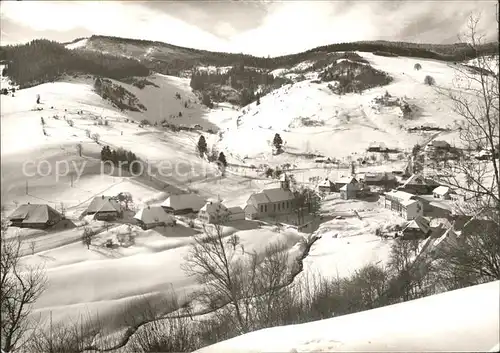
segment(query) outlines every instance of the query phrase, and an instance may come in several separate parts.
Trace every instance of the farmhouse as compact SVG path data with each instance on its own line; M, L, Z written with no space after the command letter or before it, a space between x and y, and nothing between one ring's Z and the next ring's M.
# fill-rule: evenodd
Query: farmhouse
M212 224L219 223L223 223L228 221L241 220L245 219L245 213L241 207L234 207L228 208L219 200L209 200L200 210L198 214L198 219L202 222Z
M107 196L101 195L103 196L98 196L93 199L86 210L85 214L90 215L94 215L94 218L98 220L111 220L121 216L122 212L121 206L119 202L115 198Z
M244 210L245 212L245 216L250 219L257 219L263 217L289 213L292 212L293 208L294 195L290 190L282 188L275 188L271 189L266 189L258 193L252 194L247 201L247 204Z
M388 150L387 146L382 142L372 142L369 146L367 150L369 152L384 152Z
M176 214L196 213L202 208L206 201L205 199L198 195L190 193L183 194L173 194L168 197L161 205L166 211Z
M359 182L355 177L351 176L349 177L342 177L337 180L334 182L336 191L337 190L339 190L344 186L348 184L356 185L360 183Z
M427 144L425 148L426 151L439 150L447 150L451 147L449 143L445 141L441 140L434 140Z
M428 220L421 216L419 216L412 220L405 226L401 232L401 238L405 240L422 239L426 238L430 235L431 231L430 225Z
M335 184L327 178L318 184L318 191L321 192L329 193L330 192L334 192L335 190Z
M390 209L398 214L406 220L412 220L418 217L423 215L423 206L420 200L415 200L415 195L406 192L395 190L386 193L384 203L385 208Z
M51 227L65 218L57 211L51 207L45 204L32 204L28 203L19 206L8 218L10 221L12 226L23 228L44 229Z
M153 228L159 226L175 225L175 219L172 214L167 213L162 207L158 206L148 206L141 209L133 216L139 226L144 230Z
M431 179L425 178L419 174L414 174L405 181L403 185L397 188L399 190L417 195L431 194L434 189L440 185Z
M398 182L394 174L393 173L379 172L368 172L360 175L360 182L362 182L366 185L371 186L379 186L389 188L394 188L397 186Z

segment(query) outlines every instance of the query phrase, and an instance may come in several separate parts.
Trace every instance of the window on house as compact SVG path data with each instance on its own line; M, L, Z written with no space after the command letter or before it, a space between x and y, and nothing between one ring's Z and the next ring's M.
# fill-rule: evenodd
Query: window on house
M268 210L267 205L265 205L265 212L269 211Z
M282 209L285 209L285 202L282 202Z
M273 210L276 211L276 204L273 204Z
M278 204L278 212L280 209L281 204Z
M263 212L264 212L264 205L260 205L260 211Z

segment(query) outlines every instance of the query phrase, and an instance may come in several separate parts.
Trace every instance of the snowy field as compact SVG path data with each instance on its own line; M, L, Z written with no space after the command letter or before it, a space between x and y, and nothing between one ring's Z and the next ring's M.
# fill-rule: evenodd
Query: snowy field
M330 319L298 325L277 327L256 331L196 351L202 353L221 353L232 352L236 353L279 352L401 352L473 352L498 352L500 326L498 315L499 311L500 281L470 287L403 303Z
M408 133L407 128L423 125L431 125L451 128L459 117L450 110L451 102L437 92L436 88L451 88L454 77L454 67L448 63L433 60L401 57L394 58L373 55L372 53L357 53L370 62L375 69L385 71L395 79L388 85L368 90L360 94L335 95L327 87L327 83L316 83L308 80L284 86L261 98L261 104L252 103L245 108L245 113L239 118L240 122L239 126L231 126L223 141L227 149L243 157L269 159L271 142L275 133L279 133L286 143L285 150L291 152L314 152L337 158L364 152L371 142L383 142L389 147L410 150L413 146L429 137L414 133ZM385 108L378 112L373 106L373 99L382 96L386 91L394 97L405 98L408 102L417 106L420 111L419 116L411 119L403 119L399 108ZM436 87L424 85L424 78L428 74L436 79ZM313 127L301 126L303 119L308 119L317 125ZM414 70L414 65L418 62L423 68L418 71Z

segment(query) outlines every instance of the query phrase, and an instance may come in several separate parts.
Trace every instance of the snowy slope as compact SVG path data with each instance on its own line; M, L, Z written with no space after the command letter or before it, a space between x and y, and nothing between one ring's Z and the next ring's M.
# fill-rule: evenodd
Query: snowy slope
M286 143L286 151L294 152L303 151L307 140L309 149L329 156L342 157L355 152L362 153L372 141L383 142L389 147L408 149L425 138L419 134L407 133L407 128L423 125L432 125L442 127L451 127L459 117L451 111L449 101L438 94L435 88L424 84L424 77L429 74L435 78L437 87L450 89L455 75L453 64L432 60L401 57L389 57L377 56L370 53L357 53L371 62L373 68L389 73L395 80L387 86L374 88L359 94L335 95L327 87L327 83L318 83L308 80L285 86L261 98L261 104L251 103L239 118L239 123L232 126L223 141L227 149L244 156L254 157L270 151L270 143L275 133L279 133ZM403 98L420 108L419 116L409 120L402 119L400 108L384 108L379 112L373 106L373 99L382 96L387 90L392 96ZM318 126L311 127L301 126L301 121L305 117ZM423 68L418 71L414 70L414 65L418 62ZM306 69L308 63L303 64Z
M499 312L500 280L490 283L479 285L390 306L325 320L298 325L277 327L254 332L201 349L200 353L219 352L249 353L266 352L291 352L376 351L383 352L470 351L489 351L498 346L500 326L499 321Z

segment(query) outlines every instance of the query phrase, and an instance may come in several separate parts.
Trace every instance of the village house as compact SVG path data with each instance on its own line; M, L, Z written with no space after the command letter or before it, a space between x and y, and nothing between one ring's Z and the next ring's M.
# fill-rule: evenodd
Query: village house
M196 194L190 193L185 193L183 194L173 194L168 197L161 205L166 211L177 215L178 214L197 213L204 205L206 201L204 198Z
M412 220L418 217L423 215L423 206L420 201L415 199L415 195L402 191L397 190L393 190L386 193L384 203L385 208L389 209L395 212L399 215L406 220Z
M321 192L327 193L334 192L335 190L335 185L332 181L327 178L318 184L318 191Z
M223 223L231 221L240 220L245 220L245 213L241 207L234 207L228 208L219 200L208 200L204 206L200 210L198 214L198 218L201 222L211 224Z
M140 209L133 217L137 223L141 228L145 230L153 228L159 226L171 226L175 225L176 221L173 215L168 213L160 206L148 206Z
M425 151L447 150L449 150L451 146L450 145L448 142L441 140L433 140L425 146Z
M258 193L252 194L247 201L247 205L244 209L246 217L250 219L256 219L283 214L291 213L293 211L294 195L290 190L282 188L275 188L271 189L266 189Z
M397 187L398 190L406 192L417 195L422 195L431 194L434 189L440 185L431 179L425 177L420 174L414 174L404 182L402 186Z
M360 184L356 182L349 182L340 188L340 198L345 200L354 199L358 196L358 192L360 192ZM355 181L357 179L351 178Z
M423 207L423 215L427 217L438 218L445 218L449 219L451 216L453 208L452 205L452 201L434 197L434 195L415 195L414 199L420 201Z
M368 173L359 174L358 177L359 181L368 186L377 186L382 187L386 189L393 189L398 185L398 181L396 177L393 173L381 172L366 172Z
M92 200L84 214L87 215L94 215L94 218L98 220L112 220L122 216L122 209L120 203L113 197L106 196L102 195L96 197Z
M431 233L431 228L427 219L422 216L419 216L407 223L403 229L400 234L401 239L406 240L424 239L428 237Z
M64 216L63 216L53 208L45 204L31 204L29 203L20 205L8 218L12 226L23 228L46 229L55 225L64 220Z
M371 142L367 150L369 152L386 152L388 149L384 142Z
M450 188L446 186L440 186L436 188L435 188L432 193L433 193L433 197L438 199L449 200L451 199L451 194L455 192Z
M343 176L338 179L334 181L335 189L340 191L340 189L344 186L348 184L356 185L360 183L359 182L354 176L351 176L347 177ZM361 186L358 186L359 189L361 189Z

